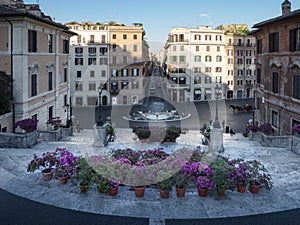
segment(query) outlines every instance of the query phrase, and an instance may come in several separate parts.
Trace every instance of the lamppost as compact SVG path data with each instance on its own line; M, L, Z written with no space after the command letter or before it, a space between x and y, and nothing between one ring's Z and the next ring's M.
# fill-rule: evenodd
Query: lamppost
M102 106L101 101L102 93L104 88L104 84L102 83L101 83L98 88L99 95L98 96L98 103L99 111L99 115L97 123L97 126L103 126L104 124L103 117L102 119L101 112L101 104Z
M216 106L216 111L215 120L213 124L213 128L221 128L221 127L218 117L218 101L220 94L221 96L222 89L220 88L218 84L217 84L215 88L215 92Z

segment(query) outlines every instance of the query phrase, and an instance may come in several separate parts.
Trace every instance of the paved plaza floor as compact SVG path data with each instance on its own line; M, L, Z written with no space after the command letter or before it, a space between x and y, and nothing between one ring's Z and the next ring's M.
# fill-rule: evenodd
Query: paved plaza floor
M244 224L251 224L251 218L255 220L256 215L260 215L255 224L300 224L299 210L300 206L300 156L283 148L269 148L260 146L257 142L250 142L240 134L231 135L224 134L224 155L230 158L242 158L246 160L256 159L265 165L274 179L274 187L270 191L262 190L257 194L246 193L242 194L235 191L227 191L224 197L209 196L205 198L199 197L196 189L189 189L184 198L177 198L174 189L169 199L161 199L158 190L154 188L146 188L145 198L136 198L134 192L130 191L128 186L120 187L118 195L114 197L98 193L95 186L86 194L81 194L79 188L69 183L65 185L59 185L58 181L54 179L48 182L43 181L40 173L27 173L26 168L34 153L39 155L47 151L53 151L58 147L64 147L76 154L99 154L114 148L129 147L135 140L129 130L118 129L116 135L117 137L115 143L109 144L106 149L93 148L93 130L83 130L67 140L59 142L42 142L30 149L0 149L0 186L2 199L10 198L6 191L20 197L31 200L30 204L40 203L61 208L75 212L99 214L116 218L123 217L129 219L136 218L135 223L129 220L128 224L199 224L196 222L202 220L203 224L234 224L230 218L243 218ZM189 131L186 135L181 135L177 142L182 145L198 146L201 142L199 131ZM2 215L9 213L10 205L5 209L1 209ZM126 224L119 221L98 224ZM283 221L275 218L285 218L292 216L289 220ZM146 147L158 147L156 143ZM281 211L283 214L268 214ZM171 148L165 144L164 148Z

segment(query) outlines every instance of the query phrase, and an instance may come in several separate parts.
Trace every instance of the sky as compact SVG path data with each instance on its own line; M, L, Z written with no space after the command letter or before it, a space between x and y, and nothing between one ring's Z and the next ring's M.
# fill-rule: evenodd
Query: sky
M115 21L127 25L131 25L135 22L141 22L146 32L146 40L149 42L150 50L154 51L166 42L170 29L174 27L182 27L195 28L200 25L208 25L214 28L219 25L239 24L244 23L248 25L249 29L255 24L262 21L282 15L281 14L281 4L284 0L188 0L86 0L84 1L80 0L76 1L72 0L25 0L25 3L39 3L41 9L46 15L50 15L57 22L64 23L74 21L80 22L87 21L94 23L99 22ZM292 4L292 10L300 9L300 0L289 0Z

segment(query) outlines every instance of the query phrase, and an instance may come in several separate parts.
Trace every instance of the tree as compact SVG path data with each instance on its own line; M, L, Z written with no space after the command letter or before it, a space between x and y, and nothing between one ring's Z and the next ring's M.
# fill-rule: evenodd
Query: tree
M11 76L2 71L0 71L0 115L2 115L11 111L11 90L12 83L11 82Z

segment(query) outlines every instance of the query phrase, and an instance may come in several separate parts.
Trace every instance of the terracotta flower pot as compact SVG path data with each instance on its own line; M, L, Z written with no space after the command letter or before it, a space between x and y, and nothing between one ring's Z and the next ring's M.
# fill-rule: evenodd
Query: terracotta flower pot
M108 192L109 195L112 196L116 196L118 192L118 188L114 187L116 188L110 188Z
M160 197L164 199L168 199L169 197L169 191L165 191L160 189Z
M64 185L68 182L68 177L58 177L59 184Z
M250 185L250 192L255 194L258 193L260 186L258 185Z
M185 197L186 189L178 188L176 188L177 197Z
M217 189L217 192L218 196L224 196L225 194L226 189Z
M42 170L43 180L46 181L50 181L52 179L53 175L53 173L51 172L43 172Z
M207 189L203 189L198 187L198 195L202 197L206 197L207 195L207 191L208 193Z
M147 187L134 187L134 190L136 197L144 197L145 188Z
M246 191L246 185L240 184L241 185L237 185L238 192L241 193L245 193Z

